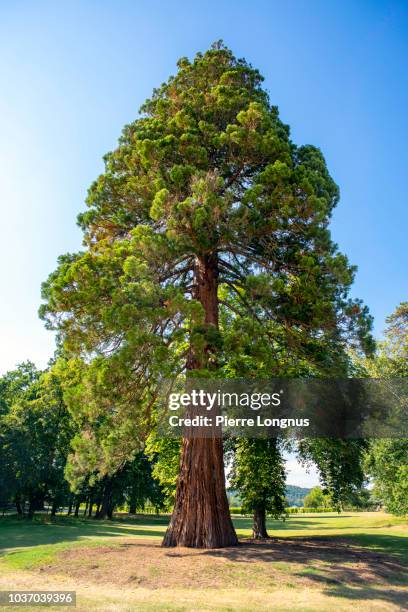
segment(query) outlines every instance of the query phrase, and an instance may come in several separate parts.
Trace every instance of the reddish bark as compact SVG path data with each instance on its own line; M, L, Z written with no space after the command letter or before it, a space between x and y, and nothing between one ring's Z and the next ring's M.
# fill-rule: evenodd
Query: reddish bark
M236 545L238 541L230 516L225 486L222 438L214 436L210 438L202 438L184 437L182 444L179 479L177 483L175 503L171 520L163 541L163 546L182 546L198 548L216 548ZM209 256L197 259L195 270L195 288L194 297L199 300L205 310L205 325L208 331L218 331L218 271L215 257ZM197 354L191 346L187 369L194 370L204 367L211 368L215 363L215 352L209 341L203 354Z

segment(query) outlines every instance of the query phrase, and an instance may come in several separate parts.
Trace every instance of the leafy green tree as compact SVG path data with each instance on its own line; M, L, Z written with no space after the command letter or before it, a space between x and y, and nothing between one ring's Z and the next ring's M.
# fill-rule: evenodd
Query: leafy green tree
M352 496L358 493L366 479L364 468L364 459L368 444L366 439L314 438L301 440L298 446L299 459L307 465L313 464L318 468L323 489L330 497L334 506L338 509Z
M152 475L159 484L164 497L165 508L170 509L173 507L179 470L180 456L180 440L169 438L157 438L153 433L147 440L145 451L150 460L152 467Z
M166 499L163 491L158 480L154 476L154 466L143 453L139 453L135 458L133 462L129 465L125 490L125 497L129 505L129 513L134 514L139 509L143 509L147 501L158 510L164 508Z
M15 502L19 514L23 513L25 497L27 490L26 468L32 466L31 458L26 451L27 440L20 422L16 414L16 407L19 403L32 401L36 395L36 387L40 374L33 363L28 361L17 366L16 370L10 371L0 378L0 474L2 503ZM42 494L41 504L44 498Z
M343 507L351 507L355 509L367 510L371 508L374 508L378 505L376 501L376 497L372 491L365 487L361 487L361 489L351 493L348 497L344 499Z
M40 372L29 362L20 366L14 371L7 374L1 381L2 414L0 418L1 426L0 453L3 477L8 482L9 496L13 494L19 512L22 512L23 501L28 501L28 513L31 517L36 509L43 509L45 501L52 504L52 513L55 514L57 508L64 503L69 493L68 485L64 478L64 471L71 438L73 434L72 423L63 398L60 382L53 372Z
M253 538L258 539L269 538L266 527L266 512L276 518L284 516L285 504L285 473L279 441L274 438L244 439L237 439L232 472L231 485L239 494L242 500L242 507L244 511L253 513Z
M362 343L369 343L370 321L364 308L347 297L354 270L329 237L328 225L339 191L329 174L322 153L312 145L298 147L290 141L289 128L280 121L277 108L270 103L259 72L218 42L208 52L178 62L178 73L161 86L142 107L142 116L124 128L117 149L105 156L105 172L91 185L87 202L89 210L78 217L84 233L84 251L60 257L58 268L43 286L44 303L41 312L49 327L58 330L67 350L85 360L77 394L88 399L79 403L93 424L102 418L105 432L98 431L112 469L120 454L140 447L151 430L156 389L164 378L184 374L203 377L223 375L223 335L220 325L220 298L244 324L249 318L256 324L249 328L269 341L274 324L285 330L285 346L290 342L316 358L315 344L346 342L353 331ZM173 515L163 544L212 548L238 543L229 514L225 489L222 440L218 439L186 439L182 442L180 466ZM89 448L93 427L84 430L83 445ZM232 294L240 302L237 310L228 298ZM94 440L92 454L99 449Z
M389 511L397 515L403 515L408 514L408 438L398 439L380 439L371 441L366 458L366 468L369 475L374 479L374 494ZM384 334L385 338L379 345L376 355L371 359L360 359L359 364L367 376L383 378L404 378L408 376L408 302L402 302L397 308L394 313L387 318L387 326Z
M329 507L331 502L330 496L324 493L321 487L317 486L312 488L308 495L304 498L303 502L304 508L320 508Z
M149 501L157 510L165 507L165 497L159 483L152 475L152 465L144 454L138 453L132 461L128 461L119 469L115 473L102 475L97 472L91 473L84 470L79 474L77 465L73 465L68 461L66 475L74 492L80 500L86 501L86 512L90 518L94 507L96 505L94 518L99 519L112 518L116 506L122 506L126 503L129 507L129 512L134 513Z
M45 459L46 483L47 492L46 496L52 507L52 514L55 514L58 508L65 505L70 496L70 489L65 477L65 469L72 439L76 431L76 426L68 410L64 399L61 379L56 368L50 367L40 378L36 399L32 406L36 412L40 421L40 439L38 443L48 449L48 455Z
M408 515L408 438L400 439L381 439L373 441L369 450L366 461L366 467L369 474L374 479L374 493L376 498L379 499L388 511L396 515Z
M329 338L324 333L306 348L291 340L291 336L279 322L262 321L263 313L259 312L257 321L238 317L236 312L240 305L229 295L228 300L233 303L234 310L221 307L221 327L225 329L224 346L231 352L225 360L224 370L227 377L275 377L296 378L323 377L340 378L350 376L352 369L352 363L345 349L345 344L340 333ZM315 439L306 439L297 444L280 437L279 447L285 444L288 450L297 451L303 461L317 465L324 485L331 493L337 507L359 492L365 477L362 464L366 447L365 440ZM244 452L234 453L234 443L230 447L235 473L239 473L241 461L252 496L256 492L258 483L260 483L256 506L246 505L246 510L253 510L253 537L266 537L265 517L267 512L278 516L282 509L282 485L284 477L281 454L273 451L268 457L268 450L273 442L266 440L244 442ZM269 343L264 338L265 331L269 337ZM249 466L254 469L251 479ZM269 480L268 489L263 483ZM277 487L274 492L274 482Z
M384 340L378 343L376 354L368 357L362 356L354 356L354 364L361 376L376 378L404 378L408 377L408 302L402 302L390 316L386 320L387 325L384 331Z

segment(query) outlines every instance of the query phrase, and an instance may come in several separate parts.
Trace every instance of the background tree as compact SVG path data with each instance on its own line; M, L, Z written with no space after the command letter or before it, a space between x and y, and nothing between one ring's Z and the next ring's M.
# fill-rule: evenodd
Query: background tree
M321 152L313 146L296 147L289 138L289 128L280 121L276 107L271 106L259 72L219 43L204 54L198 54L192 62L182 57L177 74L160 87L142 107L142 116L124 128L118 147L105 157L105 171L91 187L87 202L89 210L78 217L84 233L85 252L60 257L58 268L43 286L44 307L40 310L49 327L58 330L67 350L86 359L80 390L86 395L93 384L92 421L102 417L109 426L105 433L120 455L120 449L137 447L150 430L156 389L164 377L181 372L190 376L218 376L222 367L223 336L219 324L221 288L240 302L238 311L226 297L225 302L242 319L252 318L260 324L266 341L269 337L269 326L277 322L285 329L287 342L296 343L307 354L324 335L327 343L347 340L354 328L360 341L367 344L370 322L363 307L346 297L355 271L331 241L327 225L338 198L338 188L330 177ZM173 515L163 543L168 546L179 545L211 548L238 543L228 511L221 439L185 439L182 444L180 466Z
M277 321L263 320L264 313L260 310L255 321L249 317L237 315L240 305L235 297L221 292L221 327L224 332L224 376L235 378L323 378L347 378L352 374L353 364L346 350L350 339L350 335L345 343L340 329L336 335L331 328L329 335L324 331L311 342L305 343L293 342L291 332ZM253 511L253 537L266 537L265 517L267 512L279 516L283 509L282 492L284 477L281 448L297 452L302 460L318 467L323 484L333 497L334 504L338 507L360 491L364 478L362 462L367 445L364 440L319 439L306 439L297 444L281 435L277 442L263 439L230 443L230 455L235 474L240 474L242 461L242 485L249 487L250 496L244 508ZM370 351L373 345L368 341L363 348ZM354 337L354 346L359 347L358 337ZM226 299L230 304L230 308L226 308ZM268 342L263 336L268 333ZM235 448L240 449L238 453L234 453Z
M158 438L153 434L148 438L145 451L150 460L152 468L152 474L155 480L160 484L160 488L164 497L164 503L167 510L173 508L180 462L180 440L171 438Z
M22 404L33 401L36 396L37 383L41 374L31 362L22 363L13 371L9 372L0 379L0 459L3 503L10 501L15 502L18 513L23 514L26 497L32 495L31 512L35 507L35 503L42 506L44 502L44 492L41 481L33 466L33 459L27 451L27 447L30 443L28 432L24 422L21 418L21 411L18 407ZM34 490L36 491L35 498L34 503Z
M129 509L129 513L134 514L139 509L143 509L147 501L157 510L165 508L166 498L158 480L154 476L154 466L143 453L140 453L129 466L127 480L127 485L125 491L125 498L128 503Z
M0 417L0 460L2 464L3 479L7 481L9 498L14 498L19 514L23 511L25 501L28 501L28 515L32 516L36 510L43 510L45 502L50 503L54 515L59 505L64 503L69 491L68 485L64 478L64 471L71 438L73 434L72 423L65 405L59 380L52 372L39 372L32 363L27 362L3 377L0 384L1 392L2 413Z
M367 440L361 439L317 438L302 439L298 446L298 455L301 461L307 465L315 465L318 469L323 490L330 497L333 506L340 510L342 505L347 503L350 497L359 493L366 479L364 468L364 459L368 444Z
M266 513L276 518L283 517L285 509L285 494L286 490L285 483L286 478L279 441L274 438L262 439L249 439L243 438L236 441L231 481L231 485L239 494L242 500L242 507L245 512L253 512L253 538L258 539L269 538L266 527Z
M374 484L374 494L387 510L398 515L408 514L408 438L386 439L371 440L366 457L366 470L373 480ZM357 366L363 375L375 378L403 378L408 377L408 302L402 302L387 319L387 326L384 333L384 341L379 344L378 350L374 358L357 360Z
M303 504L305 508L323 508L330 507L331 503L330 496L324 493L320 486L314 487L304 499Z
M369 475L373 478L374 484L374 496L384 505L386 510L397 515L404 515L408 514L408 441L406 437L401 439L381 439L373 441L370 447L366 461L366 468Z

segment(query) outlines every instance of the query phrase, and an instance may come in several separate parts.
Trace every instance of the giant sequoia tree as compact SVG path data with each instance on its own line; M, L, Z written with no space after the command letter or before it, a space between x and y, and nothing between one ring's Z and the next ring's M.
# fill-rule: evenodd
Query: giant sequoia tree
M124 129L117 148L105 157L105 171L89 189L88 210L78 217L84 233L84 252L60 257L59 266L44 285L42 314L51 328L58 329L68 351L84 359L84 381L78 386L89 402L77 402L94 422L101 418L106 425L105 449L118 458L148 433L158 385L163 377L180 374L192 376L220 375L225 365L224 331L220 323L220 307L228 309L245 323L246 342L261 338L279 351L279 334L285 333L285 343L317 358L316 346L343 341L356 322L362 340L369 326L363 308L348 301L347 294L354 272L332 242L327 227L339 190L330 177L320 150L312 146L298 147L291 142L288 127L280 121L277 108L271 105L259 72L219 43L204 54L198 54L192 62L184 58L179 61L177 74L162 85L142 107L140 117ZM224 479L221 439L183 439L174 512L163 543L168 546L218 547L236 544L237 540L229 515ZM83 434L88 445L92 437L92 427Z

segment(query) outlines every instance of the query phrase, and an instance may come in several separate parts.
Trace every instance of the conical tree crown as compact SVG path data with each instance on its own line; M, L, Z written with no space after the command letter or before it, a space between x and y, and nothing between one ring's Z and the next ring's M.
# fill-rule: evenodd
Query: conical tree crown
M88 404L96 413L113 414L107 428L114 431L113 421L122 423L120 406L139 406L135 398L147 400L141 389L156 379L184 370L189 351L219 353L212 363L219 363L226 329L209 329L208 320L217 328L217 316L209 318L199 290L200 276L208 279L213 292L211 308L230 311L224 322L244 321L248 345L262 344L274 351L280 342L316 359L327 356L327 349L354 337L369 346L370 319L362 306L347 299L354 271L332 241L327 226L339 192L328 172L321 152L311 145L296 147L289 138L289 128L280 121L277 108L271 105L259 72L219 43L190 62L186 57L179 61L177 74L162 85L142 107L140 117L124 129L116 149L105 156L105 171L91 186L87 200L88 210L78 217L84 232L84 252L60 257L59 266L43 286L44 304L40 311L50 327L57 329L68 350L87 358L88 384L82 387L81 393L90 393ZM125 413L126 423L138 423L134 414ZM250 330L245 323L250 319L257 322Z
M142 107L143 116L125 128L117 149L105 157L106 171L92 186L88 198L89 211L79 217L89 242L109 237L121 237L138 225L145 224L175 241L183 252L202 253L245 246L260 253L274 239L275 250L267 255L277 261L285 230L312 239L308 225L325 223L338 197L337 187L328 175L322 155L313 147L296 148L289 140L289 129L279 120L277 108L270 105L266 92L261 88L262 76L244 60L237 60L229 50L218 44L204 54L198 54L191 64L185 57L178 62L178 74L161 86Z

